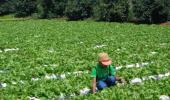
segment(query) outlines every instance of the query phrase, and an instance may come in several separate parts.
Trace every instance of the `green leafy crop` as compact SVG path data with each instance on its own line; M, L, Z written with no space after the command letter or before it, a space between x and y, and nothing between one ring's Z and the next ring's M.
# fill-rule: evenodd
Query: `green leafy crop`
M146 62L154 62L154 63L146 65L147 67L127 69L123 68L117 72L117 75L123 77L128 80L133 78L158 74L170 71L170 27L166 27L155 25L137 25L126 23L121 24L119 23L92 22L84 21L70 22L53 20L29 20L25 21L1 21L0 24L0 83L6 83L6 88L0 88L0 99L5 100L30 99L27 97L36 97L43 100L57 98L62 93L66 95L72 93L78 93L80 89L91 86L91 79L89 74L84 74L76 77L70 74L64 79L45 79L45 75L58 75L76 71L90 71L92 67L96 65L97 61L97 54L100 52L105 52L109 53L114 65L122 65L122 66L130 64ZM149 80L151 81L145 81L144 84L138 85L134 85L128 84L122 87L115 86L104 90L95 94L91 94L84 96L78 96L71 99L86 99L93 100L97 99L112 100L114 99L119 100L131 100L158 99L160 95L170 95L170 78L166 78L158 81Z

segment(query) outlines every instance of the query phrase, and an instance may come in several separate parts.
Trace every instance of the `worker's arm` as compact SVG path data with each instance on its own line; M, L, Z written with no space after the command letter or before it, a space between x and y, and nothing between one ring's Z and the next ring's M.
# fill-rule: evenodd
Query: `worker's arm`
M115 75L116 81L117 81L121 83L126 83L126 82L122 77L118 77L116 74L116 70L115 67L111 66L111 73L114 77Z
M96 91L96 78L92 78L92 92L95 93Z
M116 81L120 82L118 83L122 83L126 84L126 80L124 78L116 76Z
M114 67L112 70L113 72L114 77L115 75L116 81L118 81L120 83L125 83L125 80L123 78L116 75L116 69Z

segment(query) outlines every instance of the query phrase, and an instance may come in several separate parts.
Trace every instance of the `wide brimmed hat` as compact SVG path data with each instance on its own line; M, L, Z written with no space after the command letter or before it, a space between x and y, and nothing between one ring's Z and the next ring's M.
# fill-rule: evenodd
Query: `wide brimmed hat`
M112 61L107 53L99 53L98 55L98 59L100 63L101 61L101 64L107 66L111 64L112 62Z

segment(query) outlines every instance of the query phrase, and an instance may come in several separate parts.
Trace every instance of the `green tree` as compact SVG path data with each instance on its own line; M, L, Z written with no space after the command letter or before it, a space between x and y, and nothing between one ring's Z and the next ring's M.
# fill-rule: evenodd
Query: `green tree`
M51 18L60 17L64 16L65 7L66 7L67 0L38 0L37 2L37 6L38 12L37 13L39 18Z
M154 2L154 6L153 9L151 13L152 23L157 23L166 22L168 19L169 14L170 16L170 0L157 0Z
M159 23L164 22L168 20L168 17L170 13L169 11L170 7L170 0L139 0L141 1L137 0L133 0L133 2L134 8L137 8L132 10L134 10L135 17L142 22L147 23Z
M55 16L59 17L63 17L64 15L65 7L66 9L67 0L54 0L53 4L54 2L54 7L53 12L55 15Z
M37 11L39 19L40 18L53 18L54 16L54 14L52 12L54 8L54 5L53 0L38 0L37 3L37 7L38 11Z
M92 10L93 6L92 8L92 2L89 0L68 0L65 12L65 14L69 19L70 20L77 20L82 19L80 20L90 17L92 14Z
M18 17L22 17L31 16L33 12L34 13L36 10L36 1L34 0L18 0L16 3L16 7L15 8L16 12L15 16Z
M15 11L15 0L11 1L5 0L0 0L0 15L6 15L4 14L14 13Z
M129 5L127 0L100 0L95 8L94 12L95 14L96 19L100 21L118 21L120 22L127 21L128 17L129 9Z

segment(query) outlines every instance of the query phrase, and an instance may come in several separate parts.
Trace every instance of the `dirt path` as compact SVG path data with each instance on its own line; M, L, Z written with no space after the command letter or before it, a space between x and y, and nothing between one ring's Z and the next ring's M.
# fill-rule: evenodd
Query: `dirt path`
M170 21L163 23L162 23L159 25L166 26L170 26Z

